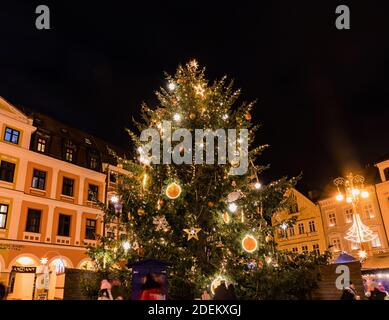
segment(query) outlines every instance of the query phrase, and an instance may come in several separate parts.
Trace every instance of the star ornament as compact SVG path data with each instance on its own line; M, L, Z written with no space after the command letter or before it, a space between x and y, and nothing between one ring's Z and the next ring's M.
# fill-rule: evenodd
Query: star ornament
M201 228L196 228L192 227L190 229L186 229L182 230L186 233L187 233L188 237L187 239L188 241L192 239L193 238L197 240L199 240L198 235L198 234L201 230Z

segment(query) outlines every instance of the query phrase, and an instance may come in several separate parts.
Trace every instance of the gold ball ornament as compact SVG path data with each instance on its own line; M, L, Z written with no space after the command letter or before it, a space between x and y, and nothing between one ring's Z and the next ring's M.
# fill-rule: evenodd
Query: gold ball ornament
M140 207L137 211L138 215L144 215L145 214L145 210L141 208Z
M175 199L179 197L182 191L181 186L174 182L168 185L166 189L166 196L170 199Z
M227 224L229 224L231 220L230 216L228 212L224 212L222 215L223 221Z
M195 120L196 118L196 114L194 113L190 113L189 117L191 121L192 120Z
M243 238L242 243L242 247L246 252L250 253L254 252L257 248L257 240L251 235L247 235Z

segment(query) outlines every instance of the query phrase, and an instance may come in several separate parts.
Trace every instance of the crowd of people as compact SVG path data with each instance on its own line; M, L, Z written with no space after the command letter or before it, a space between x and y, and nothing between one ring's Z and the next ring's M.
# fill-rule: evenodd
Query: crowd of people
M370 283L366 285L367 289L364 294L365 294L365 297L369 300L389 300L389 294L385 289L385 287L381 284L383 283L378 283L374 281L371 281ZM361 298L357 291L355 285L351 281L349 285L344 288L340 299L343 300L360 300Z

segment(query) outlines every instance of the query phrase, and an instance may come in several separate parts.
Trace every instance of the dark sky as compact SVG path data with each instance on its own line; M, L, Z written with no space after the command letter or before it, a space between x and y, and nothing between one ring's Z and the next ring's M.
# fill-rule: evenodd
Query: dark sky
M321 187L347 168L371 163L389 151L389 107L388 76L389 32L388 8L383 7L384 1L237 1L233 2L219 1L67 1L3 1L0 5L0 94L12 103L32 108L119 145L129 146L129 140L123 128L130 126L132 116L138 117L141 101L154 102L153 92L164 83L163 72L173 73L178 64L194 58L207 67L207 77L213 79L226 74L236 80L236 85L241 88L245 100L259 99L253 118L263 125L257 137L258 143L267 143L271 145L262 158L263 163L271 163L271 168L264 176L264 180L303 173L301 188ZM40 31L35 28L35 7L39 4L47 4L51 10L51 30ZM336 30L335 25L335 9L338 4L348 4L351 11L351 30Z

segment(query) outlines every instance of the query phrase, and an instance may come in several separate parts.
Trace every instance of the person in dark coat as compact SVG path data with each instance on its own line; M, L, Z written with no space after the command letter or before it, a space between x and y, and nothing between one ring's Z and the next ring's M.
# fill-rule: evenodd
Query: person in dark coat
M227 300L228 294L228 293L225 281L221 281L220 285L215 289L215 293L213 299L214 300Z
M353 283L351 281L349 285L349 286L344 288L340 300L358 300L357 292Z
M0 283L0 300L4 300L6 296L6 288L4 284L2 283Z
M227 300L237 300L237 297L235 292L235 288L233 284L231 284L228 286L227 293Z
M371 289L366 294L369 300L385 300L386 296L387 298L387 293L380 290L377 283L373 282L371 285Z

